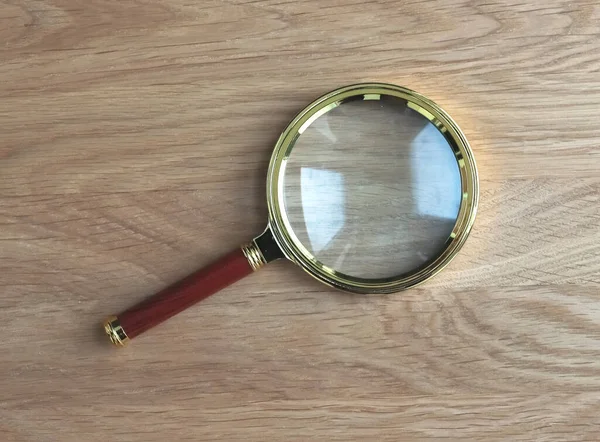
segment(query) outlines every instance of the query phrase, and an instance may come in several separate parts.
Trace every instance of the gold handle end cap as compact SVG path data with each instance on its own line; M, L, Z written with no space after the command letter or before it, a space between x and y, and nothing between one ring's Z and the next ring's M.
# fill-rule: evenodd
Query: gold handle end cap
M129 339L127 335L122 327L118 318L115 315L108 317L104 323L104 329L110 340L115 346L121 347L125 346Z

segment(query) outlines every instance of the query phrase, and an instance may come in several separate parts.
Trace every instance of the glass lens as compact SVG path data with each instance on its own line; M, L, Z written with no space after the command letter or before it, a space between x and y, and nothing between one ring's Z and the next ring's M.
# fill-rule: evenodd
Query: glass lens
M375 279L395 277L413 272L437 257L443 250L456 222L462 194L460 173L454 152L440 131L425 117L407 106L406 101L383 95L379 101L358 99L345 102L323 114L302 131L293 146L286 165L283 180L284 209L294 235L317 261L334 270L354 278Z

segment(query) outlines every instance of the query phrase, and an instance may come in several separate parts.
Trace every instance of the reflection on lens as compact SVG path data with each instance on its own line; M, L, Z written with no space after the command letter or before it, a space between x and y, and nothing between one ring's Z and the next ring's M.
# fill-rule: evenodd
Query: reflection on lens
M364 100L359 98L332 108L303 128L290 153L283 178L285 212L294 235L315 259L329 268L355 278L389 278L413 272L437 257L443 249L455 225L461 202L461 177L454 152L440 131L424 116L408 107L404 100L388 97L377 100Z

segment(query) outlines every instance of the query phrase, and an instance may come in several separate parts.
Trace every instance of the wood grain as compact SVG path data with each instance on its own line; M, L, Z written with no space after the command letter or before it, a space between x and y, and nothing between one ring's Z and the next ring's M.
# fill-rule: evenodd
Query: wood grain
M0 366L0 439L9 442L40 441L377 440L596 441L600 422L600 128L596 118L600 103L600 9L595 0L302 1L239 0L195 2L142 0L8 0L0 3L0 267L2 336ZM432 282L403 294L369 297L347 295L325 288L290 264L279 262L229 288L117 351L103 337L100 324L105 315L122 310L260 233L266 219L264 180L268 159L277 136L294 113L321 93L356 81L388 81L412 88L436 100L459 122L473 146L481 175L481 204L476 228L458 258Z

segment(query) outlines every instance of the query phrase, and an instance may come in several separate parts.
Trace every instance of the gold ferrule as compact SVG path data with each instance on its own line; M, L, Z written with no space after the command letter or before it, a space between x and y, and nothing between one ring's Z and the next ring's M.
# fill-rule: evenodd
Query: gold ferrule
M251 242L241 246L241 250L248 261L253 270L256 271L265 265L267 262L262 253L260 249L253 240Z
M111 316L105 321L104 325L104 329L110 340L114 345L121 347L125 345L129 339L127 335L121 325L120 322L116 316Z

